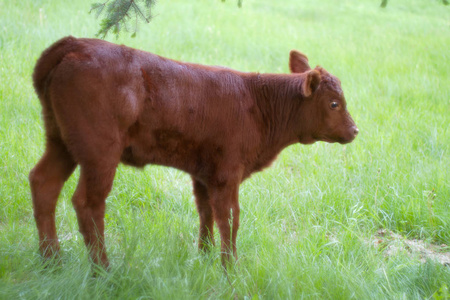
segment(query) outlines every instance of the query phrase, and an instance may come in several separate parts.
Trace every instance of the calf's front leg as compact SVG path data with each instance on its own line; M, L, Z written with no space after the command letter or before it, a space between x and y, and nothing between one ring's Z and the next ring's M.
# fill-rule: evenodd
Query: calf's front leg
M199 215L200 220L199 237L199 242L198 246L200 250L205 252L209 250L209 246L210 244L214 245L213 227L214 223L213 213L207 188L204 184L197 180L193 178L194 195L195 195L196 204Z
M239 216L240 210L238 200L239 183L229 183L224 185L213 187L209 187L208 191L210 192L211 201L213 214L220 233L221 239L222 265L225 267L231 260L231 256L232 254L237 261L236 240L239 223Z

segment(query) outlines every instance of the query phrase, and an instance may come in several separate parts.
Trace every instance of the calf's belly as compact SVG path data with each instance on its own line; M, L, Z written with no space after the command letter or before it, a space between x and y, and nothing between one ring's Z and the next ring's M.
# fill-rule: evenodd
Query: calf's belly
M124 150L121 157L122 163L137 167L143 167L148 164L154 164L177 168L190 174L198 178L204 178L210 176L214 173L215 166L222 156L222 147L219 146L206 140L196 140L188 138L180 132L175 130L169 130L160 129L151 131L151 133L137 136L131 139L129 145Z

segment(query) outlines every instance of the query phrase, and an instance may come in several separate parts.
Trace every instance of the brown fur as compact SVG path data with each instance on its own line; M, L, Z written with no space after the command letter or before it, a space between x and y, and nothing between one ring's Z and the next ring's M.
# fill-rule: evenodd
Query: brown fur
M95 39L79 39L66 36L44 51L36 65L33 76L34 85L42 105L47 140L45 154L30 173L30 180L35 217L39 234L41 254L48 257L58 252L59 246L55 226L55 206L62 187L77 165L80 165L80 179L72 200L77 214L80 231L95 263L109 266L104 243L104 224L105 200L112 186L116 168L120 162L139 167L149 164L157 164L177 168L192 175L195 198L200 217L199 249L205 249L208 242L213 242L213 224L215 220L220 232L223 264L229 260L231 254L236 255L236 236L239 224L238 192L240 183L252 174L268 166L282 149L294 143L308 144L318 141L347 143L354 139L358 131L347 110L339 80L320 67L310 70L306 56L296 51L291 51L289 64L292 74L268 74L244 73L225 68L178 62L149 53ZM331 108L331 102L337 102L340 106Z

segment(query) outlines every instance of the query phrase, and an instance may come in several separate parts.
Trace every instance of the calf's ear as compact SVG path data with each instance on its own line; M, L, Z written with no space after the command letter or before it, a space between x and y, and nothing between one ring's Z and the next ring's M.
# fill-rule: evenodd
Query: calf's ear
M312 95L317 89L318 88L321 81L321 77L319 71L318 71L314 69L306 73L306 76L304 80L301 85L301 90L302 94L304 97L308 97Z
M302 73L307 71L311 69L309 65L307 56L300 52L296 50L291 50L290 53L289 62L289 66L291 73Z

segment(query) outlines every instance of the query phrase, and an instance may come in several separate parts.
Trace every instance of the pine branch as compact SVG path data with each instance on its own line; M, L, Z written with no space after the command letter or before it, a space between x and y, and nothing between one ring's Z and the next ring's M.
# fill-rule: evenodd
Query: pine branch
M238 7L241 8L242 6L242 4L243 0L238 0L237 3ZM222 0L222 2L225 2L225 0Z
M127 24L135 21L135 25L132 31L132 37L135 37L138 27L138 22L143 21L149 23L152 18L151 9L155 2L155 0L107 0L102 3L92 3L89 13L95 12L96 17L104 16L100 23L100 28L96 35L97 37L104 38L106 37L108 33L112 31L117 37L122 29L127 32L129 31ZM237 0L238 7L242 7L243 0ZM225 3L225 0L221 1Z
M388 0L382 0L382 2L380 6L380 7L385 8L387 6ZM449 1L447 0L442 0L443 4L445 5L449 5Z
M90 13L94 11L97 18L104 14L105 16L100 23L100 28L96 35L98 37L105 38L107 34L111 31L117 36L118 36L122 28L128 32L127 24L131 19L135 19L135 25L133 31L132 38L136 35L139 20L149 23L152 17L151 8L154 3L154 0L108 0L103 3L95 3L91 5Z

